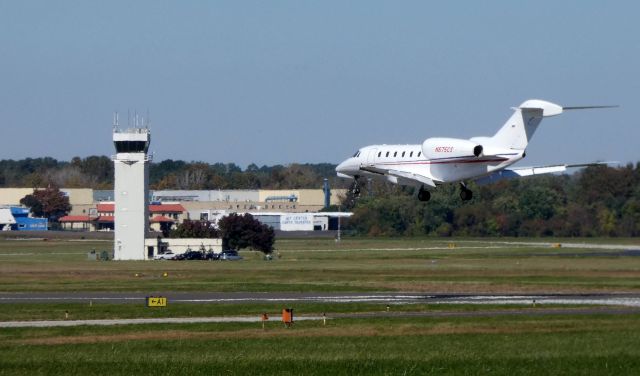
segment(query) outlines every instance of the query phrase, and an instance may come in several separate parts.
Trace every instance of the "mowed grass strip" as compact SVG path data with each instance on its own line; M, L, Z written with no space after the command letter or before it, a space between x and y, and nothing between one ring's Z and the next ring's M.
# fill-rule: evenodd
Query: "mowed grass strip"
M166 307L146 307L142 299L134 303L120 304L95 302L55 303L0 303L0 321L80 320L144 318L207 317L242 316L253 316L258 319L263 312L278 322L283 308L293 308L296 315L319 316L325 314L330 318L337 314L354 313L385 313L456 312L526 311L533 312L552 309L583 308L585 305L552 305L538 304L534 305L464 304L394 304L390 305L381 303L325 303L301 302L207 303L174 303L170 301Z
M514 292L560 292L637 291L640 287L640 257L620 256L613 250L610 257L592 256L593 250L572 249L569 254L544 246L496 244L492 241L460 241L455 248L448 248L455 240L426 239L422 238L396 240L355 238L337 243L330 239L278 240L275 261L264 261L260 253L243 251L244 260L240 262L171 261L101 262L87 260L87 251L94 249L98 251L111 249L111 243L102 241L28 241L0 240L0 291L10 292L31 291L134 291L143 292L166 291L288 291L311 292L347 291L357 292L380 291L452 292L487 293Z
M640 317L636 315L612 316L608 315L576 316L474 318L403 318L331 320L326 327L319 322L300 322L286 330L280 323L270 322L264 332L258 324L204 324L182 325L59 328L41 329L11 329L3 332L0 342L0 372L6 374L100 374L119 375L137 373L158 373L170 375L251 374L319 375L446 374L588 374L633 375L640 371L640 339L636 334L640 328Z

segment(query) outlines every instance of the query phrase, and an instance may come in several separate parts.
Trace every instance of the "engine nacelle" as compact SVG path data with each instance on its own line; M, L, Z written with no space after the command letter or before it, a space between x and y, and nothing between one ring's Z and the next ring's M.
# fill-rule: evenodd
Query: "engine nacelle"
M468 140L451 138L429 138L424 141L422 145L422 151L424 156L429 159L455 158L458 157L481 157L483 154L483 146L477 143Z

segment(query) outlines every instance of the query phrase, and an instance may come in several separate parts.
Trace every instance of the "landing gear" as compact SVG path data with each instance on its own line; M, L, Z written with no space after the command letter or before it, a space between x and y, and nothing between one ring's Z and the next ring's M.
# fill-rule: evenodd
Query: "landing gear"
M461 185L460 197L463 201L467 201L472 199L473 195L472 191L468 189L464 183L459 184Z
M431 196L429 191L424 189L422 186L418 192L418 200L424 202L429 201Z
M355 178L354 176L354 181L352 184L350 188L352 195L356 198L358 198L361 192L360 189L358 182L358 176L356 176Z

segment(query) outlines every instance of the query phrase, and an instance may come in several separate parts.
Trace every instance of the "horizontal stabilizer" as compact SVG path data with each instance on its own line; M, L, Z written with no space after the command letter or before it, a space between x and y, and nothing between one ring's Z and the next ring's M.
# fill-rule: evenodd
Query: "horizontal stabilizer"
M569 168L578 168L602 165L616 164L619 162L593 162L595 163L575 164L568 164L532 167L527 167L507 169L501 170L479 179L475 180L477 184L481 185L490 184L502 180L537 175L565 172Z
M563 107L563 110L573 110L588 109L592 109L611 108L617 108L620 106L618 105L598 105L596 106L577 106Z

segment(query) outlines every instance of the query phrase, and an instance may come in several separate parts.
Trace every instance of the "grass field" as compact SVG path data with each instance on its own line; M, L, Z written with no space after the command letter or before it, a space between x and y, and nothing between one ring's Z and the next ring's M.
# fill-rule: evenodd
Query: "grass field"
M255 324L206 324L146 326L92 327L2 330L0 343L0 374L36 375L41 374L97 374L122 375L139 374L194 375L228 374L232 375L265 374L294 375L353 375L496 374L501 375L578 374L634 375L640 370L640 316L561 316L539 317L383 319L331 320L326 327L319 322L300 322L287 330L277 323L270 323L264 331Z
M559 292L636 291L640 289L640 257L618 256L617 251L598 250L599 256L590 256L594 249L560 249L542 246L496 243L485 240L446 241L429 239L345 239L339 245L330 239L280 240L277 244L279 258L273 261L263 261L260 253L240 252L246 259L241 262L162 261L142 262L105 262L87 261L86 254L90 249L111 250L111 242L83 241L0 240L0 291L138 291L151 293L161 291L274 291L322 292L333 291L382 291L502 293L511 292ZM628 244L630 240L616 240L621 244ZM609 251L610 257L601 255Z
M521 309L525 307L414 304L393 306L391 310L409 312L443 310L456 312L482 310L489 314L481 317L413 317L335 318L322 325L322 321L301 321L286 329L276 319L282 303L204 304L172 304L164 309L150 309L138 304L34 303L0 304L0 321L62 319L67 311L72 319L256 315L267 311L272 317L263 331L260 323L172 324L0 329L0 375L161 374L165 375L260 374L297 375L368 375L481 374L502 375L573 374L634 375L640 373L640 314L534 315L535 309L527 308L533 314L491 316L491 310ZM342 291L515 292L637 292L640 287L640 257L627 256L614 249L569 249L527 244L504 244L504 240L348 239L338 244L329 239L278 240L279 259L264 262L258 253L243 252L244 262L99 262L86 260L86 251L111 249L111 242L85 241L0 240L0 292L44 291L136 291L150 293L157 291L294 291L317 292ZM296 314L375 312L385 309L381 303L295 303ZM604 240L590 239L588 243L637 244L634 239Z

